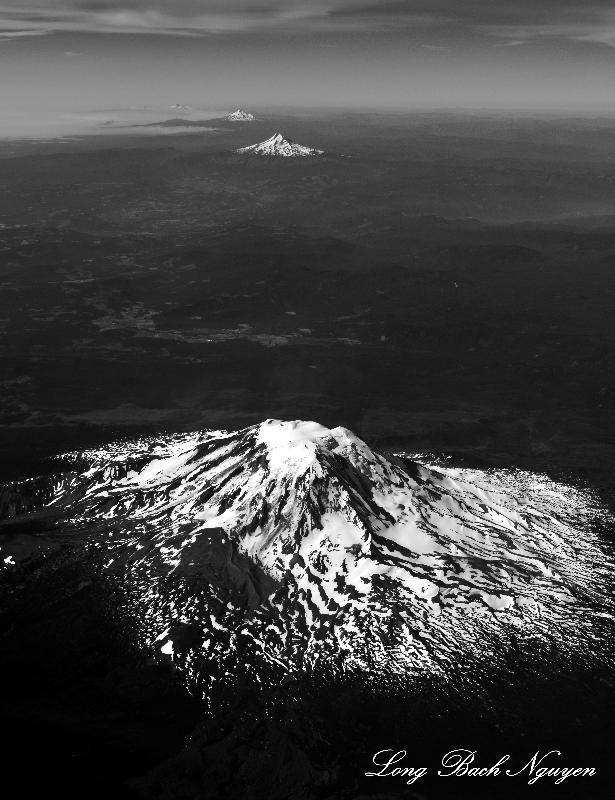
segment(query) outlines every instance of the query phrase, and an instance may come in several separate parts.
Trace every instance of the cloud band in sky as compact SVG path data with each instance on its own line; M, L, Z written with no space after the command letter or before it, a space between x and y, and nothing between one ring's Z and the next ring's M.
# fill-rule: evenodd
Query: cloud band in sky
M199 36L211 34L262 32L298 33L390 32L431 28L460 35L472 33L518 42L540 39L567 39L615 46L615 11L612 0L468 0L316 0L24 0L18 5L0 0L0 38L12 39L58 32L81 32Z

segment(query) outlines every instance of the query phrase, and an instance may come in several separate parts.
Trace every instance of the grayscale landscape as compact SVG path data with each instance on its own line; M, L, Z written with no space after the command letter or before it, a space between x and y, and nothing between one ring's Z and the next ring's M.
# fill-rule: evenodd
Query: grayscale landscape
M158 800L493 800L607 798L612 790L615 458L615 105L607 76L613 65L613 14L599 2L591 15L576 2L547 2L536 23L526 2L470 3L463 19L451 4L335 2L300 13L294 5L204 2L61 3L62 13L40 0L25 13L0 3L0 45L7 70L6 118L0 125L0 643L3 726L12 733L6 755L18 771L22 795ZM476 751L475 767L490 767L509 754L499 777L438 777L446 752ZM408 751L401 766L428 769L415 783L397 773L373 778L376 752ZM592 768L595 774L533 778L525 763L550 751L548 768ZM403 43L417 47L416 99L403 96ZM586 87L551 81L553 65L589 70ZM318 79L296 97L288 76L299 61ZM210 89L198 88L200 60L227 76ZM269 30L267 47L251 26L257 18ZM245 87L228 64L228 52L244 69ZM486 88L482 104L472 77L479 68ZM157 75L175 75L179 58L187 85ZM120 85L120 67L143 76Z

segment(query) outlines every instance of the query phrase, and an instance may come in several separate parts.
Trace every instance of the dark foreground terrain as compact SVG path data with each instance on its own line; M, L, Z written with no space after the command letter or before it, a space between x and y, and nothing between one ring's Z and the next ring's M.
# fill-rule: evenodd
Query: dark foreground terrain
M344 425L380 449L432 452L466 465L513 467L542 472L596 490L607 504L613 502L615 482L614 290L615 286L615 120L537 119L440 115L258 115L262 122L166 137L103 136L63 145L8 142L0 146L0 478L5 481L59 470L51 456L121 438L201 428L242 428L267 418L314 419L327 426ZM411 786L364 779L373 751L390 747L418 753L435 773L442 754L458 746L479 750L488 767L506 752L528 760L538 750L561 749L566 764L597 767L599 777L587 782L528 786L519 779L496 783L497 797L608 797L609 746L613 733L612 688L608 672L537 685L519 675L493 679L483 709L460 707L460 698L373 698L352 687L283 687L275 697L243 696L217 718L204 722L201 703L187 695L169 666L149 664L108 617L108 594L73 550L39 556L5 573L2 601L3 716L12 741L4 756L22 778L26 796L58 788L67 796L137 797L125 780L150 773L138 786L151 798L198 797L177 776L187 774L204 797L240 797L253 785L258 797L343 797L406 790L405 798L494 798L494 787L480 780L420 781ZM266 139L277 131L326 154L304 159L239 158L229 151ZM199 725L179 765L155 766L176 753ZM281 770L283 781L274 789L269 776ZM243 768L244 784L232 782Z

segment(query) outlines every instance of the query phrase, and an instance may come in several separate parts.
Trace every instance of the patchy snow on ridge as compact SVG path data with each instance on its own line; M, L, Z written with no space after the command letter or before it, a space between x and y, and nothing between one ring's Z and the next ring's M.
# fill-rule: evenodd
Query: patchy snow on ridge
M216 663L227 677L249 663L261 683L268 669L287 674L329 663L370 676L444 674L455 664L477 658L496 665L507 658L552 659L555 647L561 659L588 658L588 647L599 649L596 625L613 617L613 560L590 525L592 517L613 521L589 495L539 476L512 471L486 472L428 465L413 459L381 454L343 427L327 428L315 422L270 420L238 432L207 431L113 444L99 450L72 454L73 472L4 487L1 514L6 518L61 509L57 541L76 535L100 559L103 569L122 579L141 645L173 658L193 690L204 692Z
M306 147L293 142L285 137L280 133L276 133L267 140L253 145L235 150L235 153L249 155L288 157L302 157L319 155L323 153L324 151Z

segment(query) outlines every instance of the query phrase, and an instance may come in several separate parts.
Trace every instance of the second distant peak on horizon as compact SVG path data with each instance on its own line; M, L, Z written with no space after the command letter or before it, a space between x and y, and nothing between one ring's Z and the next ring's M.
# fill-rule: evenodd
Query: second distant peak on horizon
M228 121L237 122L251 122L256 121L255 117L251 114L240 109L223 118Z

